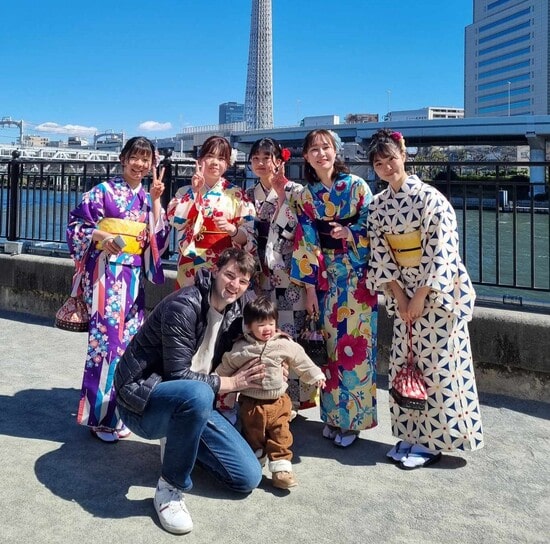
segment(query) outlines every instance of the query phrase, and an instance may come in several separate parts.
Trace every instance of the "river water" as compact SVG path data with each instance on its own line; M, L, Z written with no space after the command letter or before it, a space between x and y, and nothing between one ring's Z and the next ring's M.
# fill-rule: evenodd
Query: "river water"
M550 307L550 235L548 214L513 213L505 212L456 209L463 258L480 299L499 301L519 302L518 296L524 304L535 303ZM74 193L58 192L54 193L43 190L21 192L21 207L23 214L20 218L20 239L45 240L64 247L64 232L68 211L76 205L79 197ZM2 224L1 237L5 237L6 200L2 199ZM517 241L514 249L514 231ZM498 288L489 284L499 283Z
M550 305L550 293L528 289L532 287L536 289L550 289L550 253L549 214L512 213L492 211L464 210L456 209L462 248L461 251L469 273L475 283L484 284L499 283L500 287L492 287L488 285L475 285L479 298L490 298L495 297L501 301L503 297L513 303L515 297L521 297L524 303L539 301ZM514 231L516 235L516 247L514 248Z

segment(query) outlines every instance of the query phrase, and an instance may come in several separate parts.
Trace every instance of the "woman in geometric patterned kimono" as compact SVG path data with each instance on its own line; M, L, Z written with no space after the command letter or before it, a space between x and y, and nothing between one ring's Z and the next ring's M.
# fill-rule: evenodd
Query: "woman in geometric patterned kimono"
M129 431L118 418L113 383L115 367L129 342L144 320L145 295L144 288L145 277L153 283L162 283L164 279L160 256L168 245L169 224L160 203L160 197L164 189L161 175L158 179L154 165L155 147L147 138L134 137L127 141L120 155L122 174L99 184L83 195L81 203L70 213L66 234L68 245L76 266L76 272L73 282L73 296L82 292L90 314L89 337L77 422L88 426L96 437L106 442L114 442L129 435ZM153 169L153 184L148 194L142 186L142 179ZM122 250L114 240L120 233L126 244Z
M249 156L249 162L253 173L259 178L256 184L247 190L247 197L254 204L256 212L255 223L255 233L258 246L258 256L261 268L258 280L258 294L268 295L278 308L278 327L296 340L305 323L305 293L304 288L290 281L290 269L297 219L289 207L286 197L279 206L278 196L272 184L274 178L281 178L278 184L283 185L285 194L302 188L301 184L291 182L284 177L284 164L290 157L289 149L283 149L277 141L271 138L264 138L253 143ZM317 398L317 388L300 382L291 371L288 383L288 393L292 400L294 410L315 407Z
M400 440L386 455L404 469L414 469L439 461L442 452L479 449L483 446L482 424L474 374L467 322L471 320L475 295L470 279L459 255L459 245L455 213L447 199L436 189L405 172L406 151L404 138L400 133L385 129L377 132L372 138L368 154L369 160L379 178L389 183L388 188L376 195L371 206L368 222L371 250L367 284L385 293L388 315L394 315L393 336L389 368L389 386L407 360L409 348L409 325L412 329L412 351L417 365L424 375L428 396L426 408L421 411L401 408L390 395L392 434Z
M254 221L254 207L248 200L241 189L222 177L232 162L232 152L230 144L225 138L218 136L211 136L201 146L196 165L196 171L192 178L191 185L180 188L168 206L167 213L170 223L178 232L178 247L179 251L176 289L186 286L194 285L195 275L200 268L213 269L219 253L230 247L237 247L251 252L255 252Z
M372 199L372 194L366 182L358 176L351 174L338 155L341 150L341 143L337 134L321 129L310 132L306 137L303 147L307 184L301 191L290 193L291 208L295 209L299 223L291 267L291 279L306 287L306 309L311 314L321 310L321 318L327 341L328 363L322 367L326 377L326 385L320 394L321 419L325 422L322 435L341 447L347 447L355 441L360 431L377 425L376 380L377 295L366 288L365 281L369 248L366 227L369 205Z

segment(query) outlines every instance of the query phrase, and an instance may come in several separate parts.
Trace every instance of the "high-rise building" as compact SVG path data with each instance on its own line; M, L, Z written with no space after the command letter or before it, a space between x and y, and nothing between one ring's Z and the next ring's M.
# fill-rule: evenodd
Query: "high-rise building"
M546 115L550 113L549 37L550 16L548 0L474 0L473 23L466 28L465 39L465 117L525 115Z
M272 19L271 0L252 0L252 8L248 66L245 100L245 120L249 129L264 129L273 127L273 97L272 74Z
M244 104L235 102L227 102L219 105L219 124L222 125L234 123L244 121Z

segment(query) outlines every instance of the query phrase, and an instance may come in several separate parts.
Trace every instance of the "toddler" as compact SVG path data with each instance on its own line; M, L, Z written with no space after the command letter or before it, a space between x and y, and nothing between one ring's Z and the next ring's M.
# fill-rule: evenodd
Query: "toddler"
M267 297L261 296L246 304L243 310L243 319L246 331L243 338L236 341L231 351L224 354L222 362L216 369L216 373L221 376L229 376L253 358L265 366L265 374L260 387L242 390L239 395L241 424L243 435L263 465L268 457L273 486L280 489L288 489L297 485L291 464L292 456L291 446L293 439L290 429L291 409L291 399L286 392L287 384L283 377L283 363L287 363L289 368L306 384L324 388L325 384L325 376L307 355L302 347L289 336L277 329L277 306Z

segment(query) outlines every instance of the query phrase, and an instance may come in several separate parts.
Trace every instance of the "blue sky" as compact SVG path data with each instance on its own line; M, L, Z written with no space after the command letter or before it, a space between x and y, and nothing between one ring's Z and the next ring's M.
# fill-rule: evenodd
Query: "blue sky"
M248 54L251 0L94 0L90 2L21 0L5 11L0 39L0 116L25 121L25 133L64 139L69 135L88 135L107 130L124 131L127 137L142 134L152 137L172 136L183 127L218 123L218 104L229 101L244 102ZM334 114L343 117L349 113L385 113L389 110L413 109L429 105L463 107L464 30L472 21L472 0L406 0L319 0L313 1L273 0L273 41L274 119L276 127L297 124L303 116ZM17 137L17 129L0 127L0 143L8 144Z

